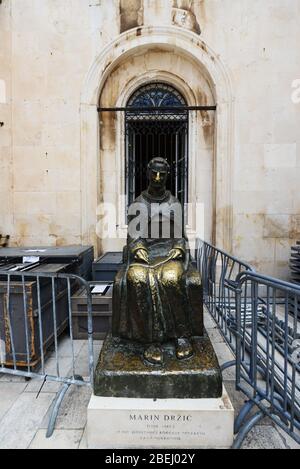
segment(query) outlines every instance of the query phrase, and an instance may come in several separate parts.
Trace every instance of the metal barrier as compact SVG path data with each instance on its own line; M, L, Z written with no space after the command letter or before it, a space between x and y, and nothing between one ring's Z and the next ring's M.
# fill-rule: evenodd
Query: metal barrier
M248 264L243 262L221 250L201 240L197 240L195 258L197 263L197 267L201 274L203 287L204 302L211 315L219 327L220 331L228 345L235 354L236 350L236 331L235 310L236 304L235 297L235 293L230 287L235 281L238 274L245 271L252 271L252 267ZM236 363L231 362L224 365L223 369ZM247 304L244 313L247 317Z
M297 314L300 301L300 287L281 281L250 272L245 272L238 275L235 287L236 297L237 325L236 372L236 382L237 390L241 391L247 396L249 400L242 409L236 421L235 430L238 435L235 442L234 447L239 448L250 430L264 417L268 416L296 441L300 444L300 325ZM247 287L251 292L251 320L247 325L244 317L239 313L243 310L242 304L246 299L244 292ZM259 407L259 412L245 421L254 406ZM292 303L295 314L290 315ZM263 298L260 297L260 291L265 292ZM264 308L259 309L262 303Z
M53 433L60 406L68 390L71 385L84 386L93 386L94 366L93 341L92 306L92 301L89 283L83 279L73 274L60 274L4 271L0 271L0 373L8 374L23 377L27 379L39 378L43 385L47 382L57 382L63 384L54 401L46 437L50 437ZM73 334L71 297L74 290L80 287L86 289L87 301L88 359L88 376L83 377L76 374L76 359ZM62 373L59 353L59 335L69 327L70 345L70 368L68 372ZM52 346L55 363L54 371L48 373L46 359Z
M198 268L202 275L205 305L219 327L222 334L235 356L235 360L224 364L222 370L236 365L236 388L248 397L248 401L242 409L235 423L235 432L237 436L233 448L240 448L249 431L264 417L268 416L296 441L300 444L300 377L299 373L300 359L300 324L297 317L298 306L300 302L300 288L292 284L256 274L251 266L204 242L199 240L196 251L196 257ZM248 415L256 405L260 411L252 417Z

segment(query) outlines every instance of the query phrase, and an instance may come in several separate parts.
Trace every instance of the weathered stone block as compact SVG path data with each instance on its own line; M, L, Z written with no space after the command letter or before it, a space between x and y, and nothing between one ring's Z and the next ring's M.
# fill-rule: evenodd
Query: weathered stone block
M210 340L205 333L205 337L193 338L194 355L189 360L176 360L174 347L170 344L164 345L165 365L161 367L151 366L144 361L143 355L144 347L140 345L126 342L108 336L103 346L95 373L94 391L97 396L134 398L185 399L219 398L222 394L222 376L218 361Z
M266 167L273 168L285 167L292 168L296 167L297 159L297 152L296 154L297 147L296 143L286 143L282 144L266 144L264 148L264 163Z
M291 229L291 217L288 215L265 215L264 232L264 238L289 238Z

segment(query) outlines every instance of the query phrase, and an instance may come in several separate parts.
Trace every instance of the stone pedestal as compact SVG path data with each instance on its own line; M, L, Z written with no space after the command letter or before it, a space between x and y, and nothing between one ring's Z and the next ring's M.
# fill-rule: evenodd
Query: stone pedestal
M157 400L149 399L117 398L92 396L88 409L87 430L87 436L88 448L93 449L184 449L188 448L205 449L230 448L233 442L234 410L225 388L222 397L214 399L161 399Z
M94 388L94 395L102 397L111 397L140 399L197 399L218 398L222 396L222 376L218 360L206 331L203 337L192 338L194 354L190 359L180 361L176 358L174 344L166 344L162 346L165 360L164 365L156 367L146 363L143 357L144 347L137 343L122 341L109 335L104 343L95 373Z

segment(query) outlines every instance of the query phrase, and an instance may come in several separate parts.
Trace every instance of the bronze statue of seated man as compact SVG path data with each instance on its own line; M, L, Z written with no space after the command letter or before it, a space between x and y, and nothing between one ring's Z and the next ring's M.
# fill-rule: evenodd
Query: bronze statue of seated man
M203 335L203 311L202 284L200 274L193 266L190 260L188 241L185 234L181 204L165 187L170 169L167 160L155 157L148 165L149 187L135 201L129 208L127 245L124 250L124 259L125 267L120 270L115 281L113 297L113 321L112 336L144 344L144 360L153 365L162 365L164 361L162 345L173 341L177 359L182 360L190 358L193 354L192 337Z

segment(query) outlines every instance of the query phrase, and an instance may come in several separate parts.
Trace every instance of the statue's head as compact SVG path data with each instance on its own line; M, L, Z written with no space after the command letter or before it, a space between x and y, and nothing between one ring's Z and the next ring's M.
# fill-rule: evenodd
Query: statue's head
M147 171L149 183L151 187L160 189L165 187L170 171L170 167L168 162L166 159L157 157L153 159L149 162Z

